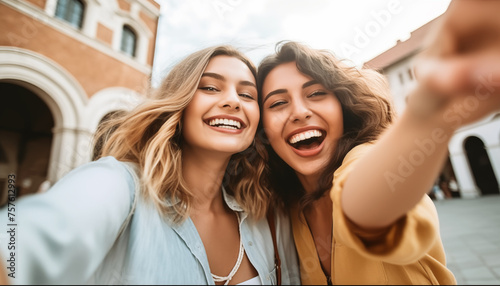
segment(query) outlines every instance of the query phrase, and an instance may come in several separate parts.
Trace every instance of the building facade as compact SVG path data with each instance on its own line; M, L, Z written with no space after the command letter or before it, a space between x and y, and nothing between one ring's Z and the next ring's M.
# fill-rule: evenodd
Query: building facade
M441 177L448 181L451 178L455 178L458 185L460 197L471 198L487 194L500 194L500 113L490 116L478 122L461 128L455 132L448 146L449 152L449 158L442 171ZM396 109L399 114L405 109L406 98L410 92L417 84L413 71L413 62L417 54L422 50L428 35L439 21L439 17L412 32L410 38L403 42L399 41L395 46L365 63L365 67L373 68L384 74L388 80ZM455 110L449 110L450 119L459 123L461 116L467 116L468 109L472 110L475 106L472 100L468 106L459 107ZM477 91L487 96L488 89L478 87Z
M154 0L0 0L0 205L5 202L7 194L7 176L14 173L20 195L36 192L43 182L53 184L70 170L91 160L92 152L91 141L99 123L105 116L114 112L130 109L142 99L150 84L160 7Z

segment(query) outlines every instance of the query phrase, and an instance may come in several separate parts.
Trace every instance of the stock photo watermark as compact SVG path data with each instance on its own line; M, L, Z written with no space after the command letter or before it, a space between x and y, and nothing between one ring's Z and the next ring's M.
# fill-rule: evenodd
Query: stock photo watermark
M383 29L389 26L394 16L401 13L403 9L399 0L390 0L384 9L378 10L373 10L370 12L371 20L366 22L364 26L360 27L359 26L354 28L354 36L351 43L343 42L338 46L337 50L340 50L343 56L347 58L351 58L355 55L361 53L363 49L367 47L371 42L371 41L382 34Z
M17 231L16 208L16 174L9 174L7 180L8 178L8 192L7 213L7 218L6 231L7 235L6 237L7 251L6 268L8 271L7 276L12 278L16 278L16 272L17 244Z
M398 156L399 164L397 173L390 171L384 172L384 177L388 185L392 192L396 191L396 185L405 181L408 177L412 175L416 168L423 164L427 158L432 156L436 149L437 145L446 142L449 138L443 129L437 127L431 131L429 138L419 139L414 140L415 149L407 156ZM443 114L443 119L445 123L450 123L452 128L455 129L461 126L463 122L467 119L480 107L480 103L491 98L500 86L500 80L495 81L491 72L486 76L478 74L476 78L478 82L475 89L474 95L466 96L462 103L457 103L447 109Z
M445 134L444 130L440 128L435 128L431 133L430 138L426 138L422 140L417 139L414 141L416 148L409 154L407 158L403 156L398 156L399 164L398 169L398 173L396 174L390 171L385 171L384 176L392 192L396 191L395 187L397 183L401 183L415 171L415 168L421 165L425 162L426 157L430 157L436 149L436 145L445 142L448 138Z
M218 16L220 19L224 19L227 12L231 12L232 11L244 1L242 0L214 0L216 1L211 1L212 8L216 11Z

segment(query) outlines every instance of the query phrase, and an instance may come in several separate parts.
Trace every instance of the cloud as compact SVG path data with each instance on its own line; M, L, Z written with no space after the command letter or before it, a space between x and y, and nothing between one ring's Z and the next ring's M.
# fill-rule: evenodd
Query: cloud
M444 12L451 0L353 0L349 1L331 0L313 0L309 1L293 0L191 0L179 1L157 0L160 4L162 13L160 18L154 67L154 77L158 78L163 77L173 64L190 53L205 47L218 44L231 44L242 49L257 64L266 55L273 52L275 43L281 40L295 40L304 42L315 48L329 49L341 57L349 56L354 63L359 65L394 45L397 39L404 37L410 32ZM371 32L368 45L358 45L355 53L346 53L345 45L356 45L356 33L367 30ZM374 26L383 11L387 11L390 5L400 5L401 12L391 14L387 23L379 21L380 29Z

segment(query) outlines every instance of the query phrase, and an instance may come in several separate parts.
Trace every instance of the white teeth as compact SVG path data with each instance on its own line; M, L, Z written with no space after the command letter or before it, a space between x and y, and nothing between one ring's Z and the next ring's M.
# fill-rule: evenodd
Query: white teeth
M210 120L209 125L211 126L215 126L223 128L232 129L239 129L241 128L241 124L239 121L231 120L233 119L228 119L216 118L218 119L214 119Z
M306 140L315 137L320 137L322 136L322 132L318 130L310 130L297 134L294 135L289 139L289 143L294 144L300 141Z

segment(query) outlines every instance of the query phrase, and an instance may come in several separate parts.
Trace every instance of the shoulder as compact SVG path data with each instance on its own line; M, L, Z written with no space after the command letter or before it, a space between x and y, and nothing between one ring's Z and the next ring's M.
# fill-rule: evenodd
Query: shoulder
M351 149L346 155L343 160L341 165L334 173L334 178L346 173L353 167L354 163L360 159L363 156L373 147L375 142L373 141L369 142L358 145Z
M127 176L131 175L127 166L127 163L119 161L115 158L111 156L106 156L108 157L103 157L98 160L86 163L74 169L72 172L83 172L87 173L98 174L102 172L102 175L116 175Z
M61 179L63 180L69 177L84 177L106 181L112 181L133 180L132 168L126 165L129 163L122 162L111 156L109 156L98 159L100 160L90 162L82 165L74 169Z
M345 163L351 162L354 160L358 159L368 152L374 146L375 142L371 140L371 142L364 143L356 146L349 151L345 157L343 161L343 165Z
M120 161L113 157L109 156L98 159L99 160L86 163L72 170L57 182L48 192L72 189L81 189L90 194L94 191L102 191L108 194L117 193L121 193L125 190L133 197L134 191L138 182L137 176L132 163L128 163Z

